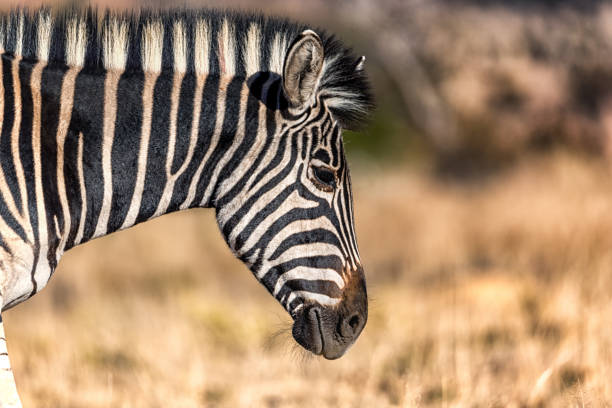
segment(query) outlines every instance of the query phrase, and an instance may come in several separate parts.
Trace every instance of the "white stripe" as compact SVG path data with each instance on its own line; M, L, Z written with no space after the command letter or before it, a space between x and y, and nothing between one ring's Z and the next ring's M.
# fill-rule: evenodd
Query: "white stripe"
M0 19L0 54L4 54L5 52L5 45L4 41L5 37L5 33L8 31L8 27L7 27L2 19Z
M178 110L180 99L180 92L182 81L185 73L177 72L173 76L173 82L170 100L170 116L169 137L167 145L168 149L166 155L166 161L165 165L166 179L163 192L153 217L157 217L165 213L171 201L173 191L174 183L171 173L171 169L174 158L175 147L176 143L177 131Z
M65 164L64 155L64 148L73 107L74 101L75 81L80 68L76 67L70 69L66 74L62 86L60 100L60 118L57 130L56 138L57 148L57 175L56 173L58 192L64 222L62 234L60 236L60 241L56 251L56 258L58 261L65 248L66 243L71 227L71 219L64 175L64 168Z
M45 11L40 10L37 28L37 57L40 61L47 62L49 55L53 21L50 14Z
M219 47L219 51L221 59L221 67L222 73L229 77L233 77L236 71L235 66L235 35L233 26L229 23L227 19L224 19L220 30Z
M18 16L18 24L16 36L16 43L14 52L15 56L20 60L23 55L23 45L24 23L24 16L23 12L20 12Z
M185 73L187 70L187 42L185 37L185 33L184 26L182 21L175 21L173 28L173 48L174 64L173 64L175 72Z
M116 105L117 90L120 74L116 72L108 72L105 81L103 135L102 150L103 188L103 199L97 225L94 233L94 237L98 237L106 234L110 215L112 200L112 148L116 121L117 103Z
M291 303L295 298L300 297L308 301L312 301L322 306L335 306L341 301L337 298L332 298L326 295L318 293L314 293L306 291L293 291L287 299L286 304L286 308L288 309Z
M260 71L260 50L261 36L259 26L255 23L251 23L248 30L243 50L244 60L246 73L248 77Z
M286 282L293 280L326 281L330 281L335 283L341 290L345 285L344 281L337 271L330 269L316 269L303 266L299 266L282 274L277 281L272 295L277 296L280 291Z
M86 29L85 22L78 18L74 18L68 22L66 32L66 60L69 66L83 67L86 51L87 34Z
M135 224L140 208L143 195L145 179L151 130L153 105L154 105L154 90L155 84L159 76L157 73L146 73L145 78L143 92L143 114L141 132L136 180L134 190L128 211L125 219L120 229L125 229ZM161 64L161 60L158 62Z
M84 178L83 165L83 135L80 131L78 141L77 168L81 200L81 210L80 215L79 224L75 238L75 245L81 243L83 237L85 224L87 213L87 202L86 187Z
M274 72L282 75L283 71L284 61L287 45L287 40L285 35L280 33L276 33L274 38L270 46L271 46L270 52L271 54L269 70L270 72Z
M31 78L31 85L33 109L32 126L32 143L33 163L35 190L39 243L37 264L35 267L35 274L34 279L37 285L37 291L44 287L49 278L51 271L47 259L48 230L44 197L44 191L42 185L41 132L42 124L41 120L42 108L41 82L42 78L42 72L46 64L44 60L33 67Z
M128 34L129 30L127 22L119 20L117 17L111 17L110 21L103 27L102 46L103 44L103 59L104 65L107 70L114 70L123 71L126 65L128 52Z
M142 60L143 70L146 72L150 72L157 73L161 72L162 66L163 41L164 35L164 29L163 24L159 21L153 21L148 23L143 27L142 34Z
M203 19L196 22L195 31L195 55L194 62L196 73L199 75L206 75L209 71L209 51L210 43L208 25Z

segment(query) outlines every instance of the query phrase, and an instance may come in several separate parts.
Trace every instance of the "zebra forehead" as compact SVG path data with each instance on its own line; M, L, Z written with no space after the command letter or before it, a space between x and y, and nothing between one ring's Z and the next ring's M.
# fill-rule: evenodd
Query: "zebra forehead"
M92 8L77 8L55 9L44 8L36 10L17 9L0 15L0 51L27 59L44 61L50 65L55 64L82 67L88 69L155 72L173 71L248 77L260 71L282 74L284 61L293 40L310 28L302 24L279 18L267 17L260 14L202 9L160 10L142 10L121 13L102 11ZM326 99L326 104L343 127L353 127L369 113L373 105L367 78L363 69L356 69L362 59L355 56L352 51L333 36L322 30L314 30L323 43L324 51L323 70L317 92Z

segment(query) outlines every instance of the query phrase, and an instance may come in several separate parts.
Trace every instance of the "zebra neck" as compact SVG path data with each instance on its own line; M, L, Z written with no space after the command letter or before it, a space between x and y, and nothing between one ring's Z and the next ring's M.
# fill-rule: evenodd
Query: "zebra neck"
M58 253L62 253L73 246L173 211L196 207L212 207L222 195L225 199L236 195L235 183L242 181L257 159L253 151L276 132L274 126L265 120L267 108L251 91L244 79L176 73L91 73L68 70L61 81L58 116L71 115L67 129L57 128L57 152L62 152L64 164L58 159L57 196L45 201L54 207L53 215L59 234ZM72 108L63 106L72 99Z

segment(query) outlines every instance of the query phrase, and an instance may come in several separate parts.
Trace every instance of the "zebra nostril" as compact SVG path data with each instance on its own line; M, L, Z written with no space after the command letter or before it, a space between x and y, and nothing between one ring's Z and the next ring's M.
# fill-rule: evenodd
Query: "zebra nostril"
M352 330L355 331L357 330L360 322L360 319L358 315L355 315L350 318L348 323Z
M354 337L360 331L361 325L362 320L358 313L354 313L344 320L342 333L341 334L345 337Z

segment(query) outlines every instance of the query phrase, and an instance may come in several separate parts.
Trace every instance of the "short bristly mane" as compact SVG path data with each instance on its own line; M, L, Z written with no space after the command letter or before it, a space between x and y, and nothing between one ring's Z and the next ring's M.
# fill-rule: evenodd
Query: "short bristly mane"
M237 12L187 9L167 11L142 10L137 12L117 13L92 9L66 9L58 11L45 8L33 11L17 10L0 16L0 52L25 60L44 61L46 65L78 66L85 70L101 70L175 72L249 77L257 72L272 72L281 76L286 53L294 38L309 27L285 19L268 17L258 14L245 14ZM361 61L345 46L333 36L321 30L315 30L323 41L325 56L318 92L339 122L346 128L356 128L372 109L372 100L367 79L360 65Z

